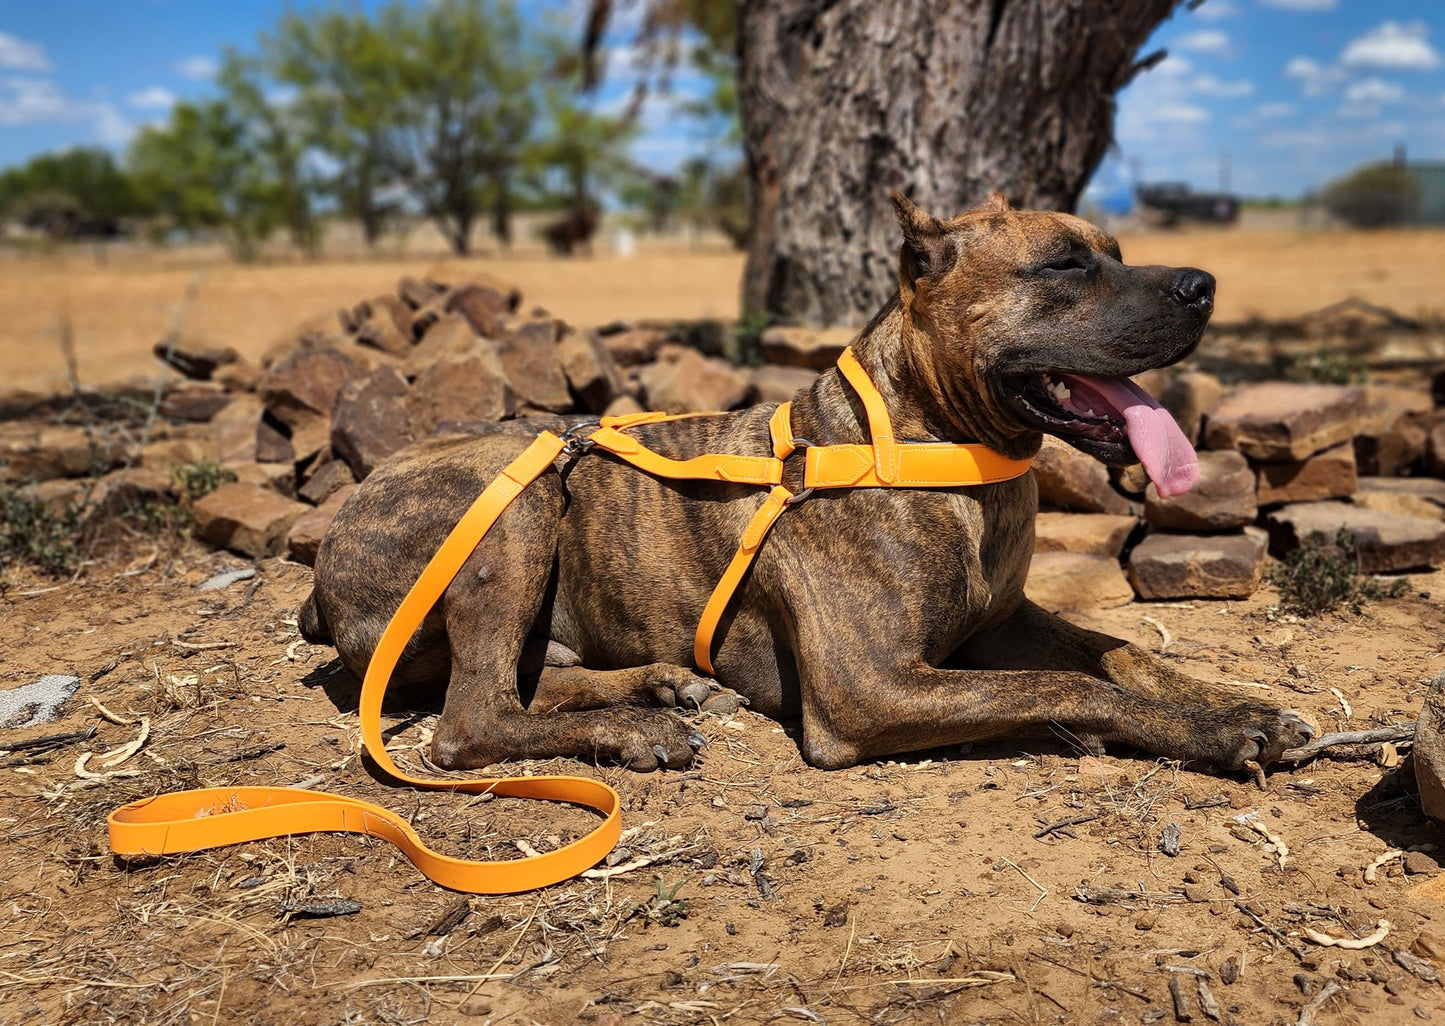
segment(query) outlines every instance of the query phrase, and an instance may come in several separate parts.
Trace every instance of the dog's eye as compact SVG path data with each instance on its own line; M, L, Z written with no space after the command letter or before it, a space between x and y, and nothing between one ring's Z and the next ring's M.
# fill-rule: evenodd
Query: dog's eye
M1077 253L1070 253L1055 258L1037 267L1037 272L1050 276L1071 275L1086 272L1090 269L1090 262Z

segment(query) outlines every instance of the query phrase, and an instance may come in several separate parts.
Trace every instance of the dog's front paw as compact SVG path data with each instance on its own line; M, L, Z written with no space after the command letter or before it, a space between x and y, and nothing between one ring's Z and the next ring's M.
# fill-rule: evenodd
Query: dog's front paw
M689 724L674 713L649 713L620 728L618 739L617 760L629 769L640 772L649 772L660 767L679 769L688 765L704 742Z
M1217 746L1208 760L1219 768L1232 771L1244 768L1246 761L1265 766L1278 760L1284 751L1306 744L1317 735L1319 729L1296 710L1286 710L1250 703L1223 710L1216 728Z

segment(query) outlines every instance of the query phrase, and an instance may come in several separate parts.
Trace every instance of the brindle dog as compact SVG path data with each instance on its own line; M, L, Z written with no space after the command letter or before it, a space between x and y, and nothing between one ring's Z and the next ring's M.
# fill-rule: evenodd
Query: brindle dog
M1249 760L1267 763L1314 734L1297 713L1222 692L1180 673L1134 645L1071 625L1023 597L1038 498L1033 475L1002 483L949 489L822 490L785 512L762 548L720 628L716 679L771 717L802 720L802 753L815 767L843 768L874 757L1024 732L1058 730L1095 749L1112 740L1193 764L1236 770ZM689 669L694 628L764 490L731 484L657 479L600 452L561 462L526 490L481 541L413 640L394 681L398 686L450 678L430 755L443 768L469 768L509 759L590 755L643 770L686 765L700 740L671 706L684 686L700 681ZM1136 462L1121 417L1079 417L1060 407L1050 373L1128 376L1179 361L1195 348L1212 308L1214 279L1199 270L1124 265L1116 241L1075 216L1009 209L1000 197L945 223L894 196L903 236L899 292L858 336L853 349L885 399L900 441L979 441L1012 458L1032 457L1041 444L1041 428L1112 464ZM518 429L481 437L434 439L381 465L342 508L319 549L313 590L299 621L308 641L334 643L345 665L361 676L389 617L463 511L532 436ZM766 406L635 428L643 443L677 460L703 453L771 454ZM865 408L835 369L793 398L793 433L818 445L869 441ZM788 459L784 484L801 490L801 454Z

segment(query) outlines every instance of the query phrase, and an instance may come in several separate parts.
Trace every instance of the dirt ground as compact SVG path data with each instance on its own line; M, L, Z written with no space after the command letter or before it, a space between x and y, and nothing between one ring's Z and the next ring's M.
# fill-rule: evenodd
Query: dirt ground
M1399 771L1328 759L1271 773L1267 792L1245 779L1194 772L1124 751L1082 760L1066 741L986 744L823 773L801 761L795 728L749 713L697 722L710 743L693 769L646 774L560 762L509 767L510 771L598 774L624 795L626 836L618 861L656 860L606 880L576 880L535 894L467 899L429 884L387 843L337 835L305 836L126 864L107 854L104 817L122 801L187 786L302 783L399 809L442 852L515 858L518 838L546 851L588 824L575 808L394 790L374 780L358 757L357 684L328 650L300 642L293 619L311 571L273 559L222 591L197 591L215 572L247 564L194 546L136 539L87 565L76 581L17 578L0 601L0 688L71 672L84 682L58 722L4 733L2 742L96 727L93 739L0 755L0 1024L191 1023L550 1023L641 1024L808 1022L1173 1023L1170 980L1180 981L1196 1024L1201 979L1225 1023L1290 1025L1329 982L1345 988L1312 1012L1322 1024L1400 1023L1445 1015L1443 989L1399 966L1390 953L1445 936L1445 904L1412 890L1433 872L1406 878L1397 859L1366 885L1360 870L1388 850L1440 843ZM1412 577L1417 594L1302 623L1272 615L1269 588L1249 602L1133 605L1080 617L1081 622L1158 649L1189 673L1306 710L1327 730L1412 720L1441 661L1445 574ZM88 782L75 774L77 756L129 743L140 728L104 722L90 697L122 718L148 717L149 740L123 767L141 775ZM1385 943L1363 951L1317 946L1300 936L1305 927L1368 934L1382 917L1393 925ZM401 709L386 722L396 752L414 765L429 716ZM1078 900L1083 886L1154 894L1099 905ZM1235 819L1250 814L1289 846L1287 860ZM1177 856L1159 850L1171 823L1180 828ZM326 916L339 898L360 903L352 915Z
M679 242L644 240L632 258L612 256L600 245L597 258L559 259L526 245L507 258L494 253L462 262L416 253L367 260L237 266L217 251L118 250L101 266L85 249L56 257L10 257L0 267L0 356L6 364L6 387L51 390L67 386L65 363L57 339L62 317L72 321L81 382L97 385L155 372L150 346L172 328L189 288L196 288L194 301L184 304L183 332L256 358L275 341L294 337L300 325L321 322L335 326L330 311L392 288L401 276L433 272L445 281L480 273L511 281L522 289L527 307L540 306L576 325L596 325L619 319L737 317L742 255L714 243L691 247ZM1357 232L1304 232L1275 229L1197 230L1126 235L1120 241L1128 262L1200 266L1219 278L1217 321L1294 316L1354 295L1410 315L1441 305L1439 268L1445 260L1445 231Z

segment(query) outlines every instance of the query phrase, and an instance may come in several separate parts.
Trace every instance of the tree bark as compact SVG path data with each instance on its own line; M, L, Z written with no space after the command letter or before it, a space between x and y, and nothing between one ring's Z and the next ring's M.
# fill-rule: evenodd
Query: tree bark
M742 0L739 30L739 89L752 194L751 239L743 289L744 310L764 312L779 320L817 325L860 324L876 311L896 289L898 239L888 194L897 188L930 213L951 217L998 188L1017 206L1071 210L1111 141L1116 92L1150 61L1136 62L1137 49L1181 0Z

